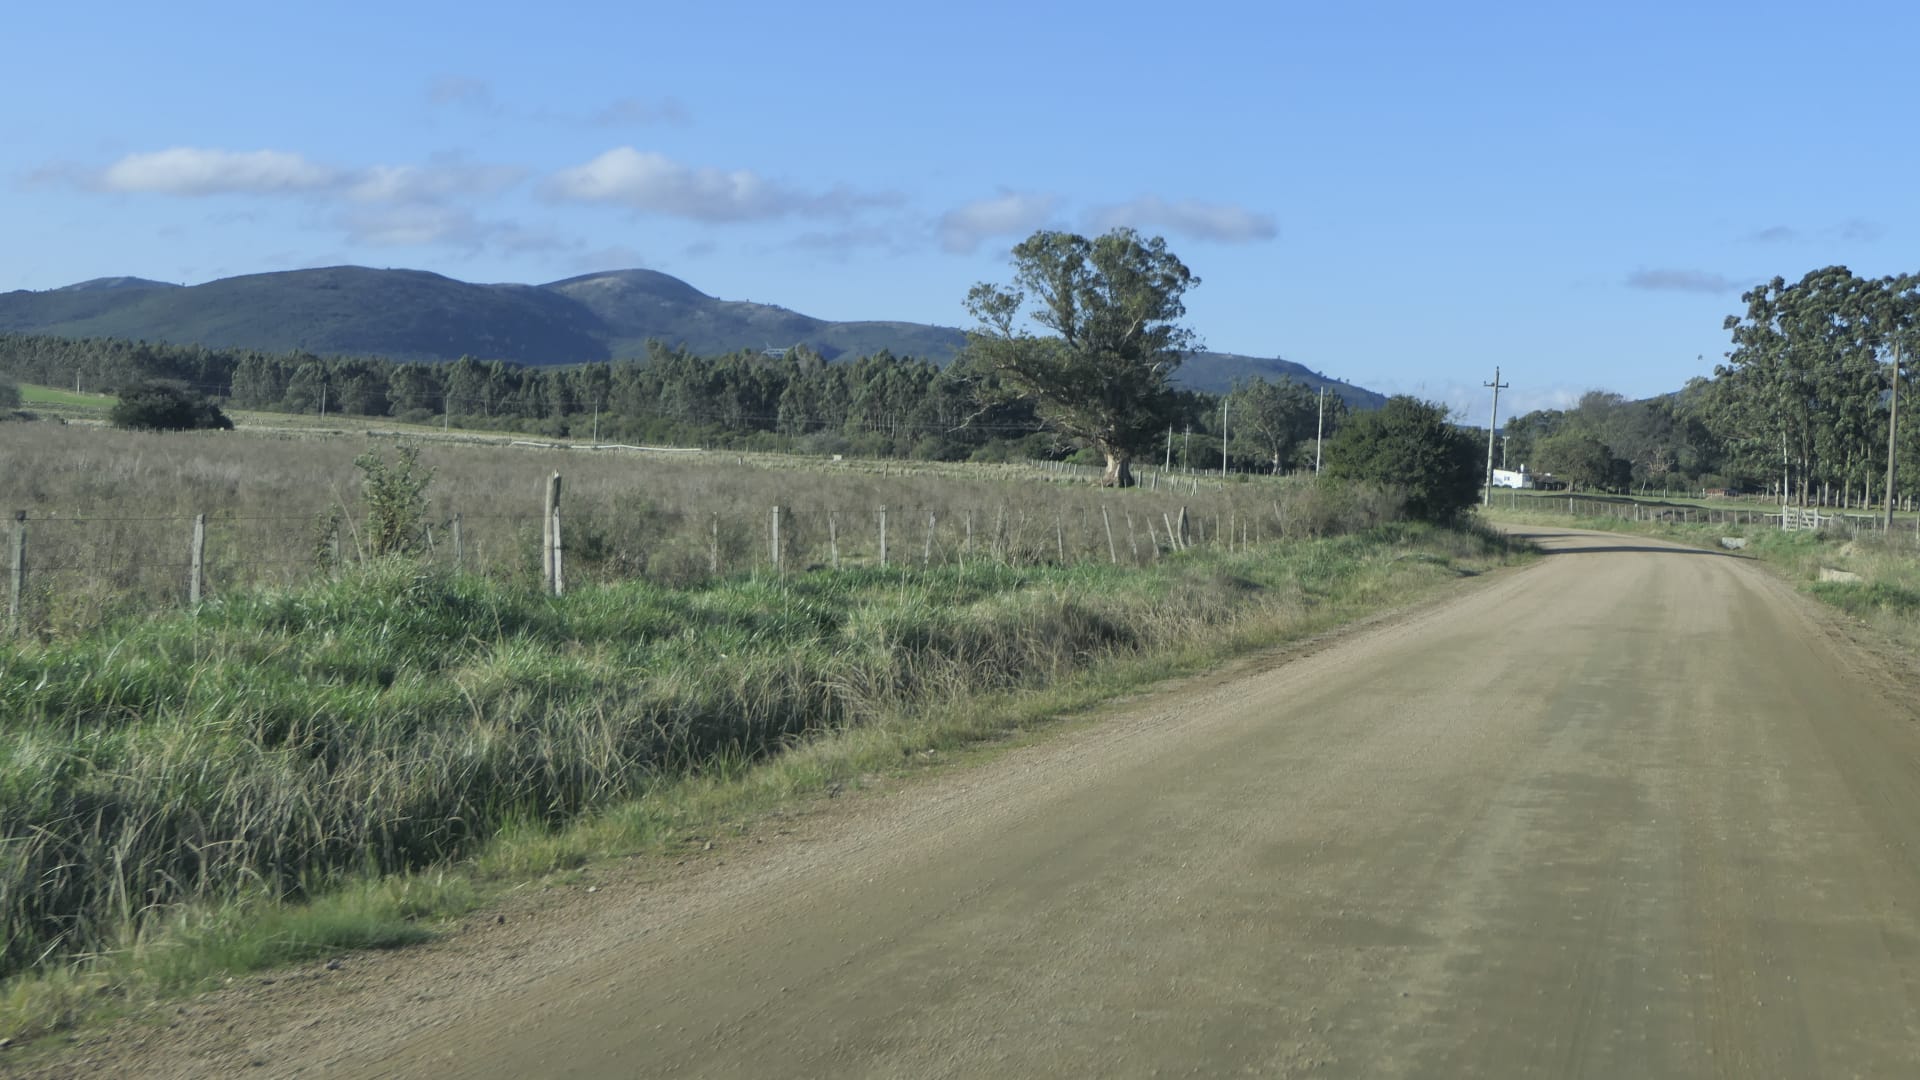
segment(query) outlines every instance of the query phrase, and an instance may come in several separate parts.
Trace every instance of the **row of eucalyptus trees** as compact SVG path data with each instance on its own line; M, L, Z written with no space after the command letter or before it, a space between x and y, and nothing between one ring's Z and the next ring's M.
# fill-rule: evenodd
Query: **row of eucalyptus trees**
M1897 425L1903 381L1912 371L1920 311L1920 274L1863 279L1841 265L1815 270L1792 284L1779 277L1742 295L1747 312L1725 319L1734 345L1699 404L1708 427L1722 443L1729 467L1748 476L1775 476L1785 498L1798 502L1838 501L1863 505L1901 494L1894 462L1914 458L1915 444Z

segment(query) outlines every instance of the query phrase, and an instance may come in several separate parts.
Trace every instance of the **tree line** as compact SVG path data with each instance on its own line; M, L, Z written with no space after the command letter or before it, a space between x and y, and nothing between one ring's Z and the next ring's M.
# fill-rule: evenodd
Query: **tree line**
M1080 450L1072 438L1042 421L1034 402L1012 395L990 400L999 381L963 365L953 368L885 352L835 364L802 347L773 356L750 350L709 357L652 342L640 358L559 367L537 367L465 357L440 364L146 342L0 334L0 373L26 383L112 393L152 403L155 382L194 392L228 408L325 416L386 417L405 422L600 440L942 460L1062 459ZM1162 464L1210 470L1221 466L1223 396L1230 469L1279 472L1311 467L1320 399L1302 383L1253 379L1224 395L1163 388L1167 409L1155 416L1146 446ZM1337 396L1327 395L1325 432L1330 436L1347 412Z
M1884 502L1889 484L1889 445L1893 450L1892 492L1897 500L1920 496L1920 432L1911 424L1894 425L1912 368L1920 310L1920 274L1862 278L1841 265L1811 271L1794 283L1778 277L1742 294L1745 311L1723 320L1733 345L1711 378L1697 377L1676 393L1636 402L1605 391L1589 391L1571 408L1539 410L1510 420L1503 428L1505 460L1588 489L1620 491L1677 488L1730 488L1812 503L1866 506Z

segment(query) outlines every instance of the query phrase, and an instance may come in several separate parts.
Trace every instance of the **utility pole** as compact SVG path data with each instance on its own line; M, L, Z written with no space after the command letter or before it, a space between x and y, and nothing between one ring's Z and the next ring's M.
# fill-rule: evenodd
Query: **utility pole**
M1320 473L1322 456L1324 428L1324 418L1326 389L1324 385L1320 389L1319 393L1318 414L1316 430L1316 448L1314 472L1316 476Z
M1183 471L1191 473L1189 453L1189 447L1191 431L1191 422L1187 422L1182 439L1182 453Z
M1490 505L1493 468L1493 446L1497 425L1498 399L1499 391L1509 385L1500 381L1500 370L1497 365L1494 381L1482 385L1493 389L1492 411L1490 420L1486 477L1483 495L1483 505Z
M1221 442L1222 462L1221 475L1224 481L1227 474L1227 463L1228 413L1229 398L1223 396L1222 403L1222 427Z
M1885 514L1884 527L1889 536L1892 528L1895 500L1894 496L1896 472L1895 448L1896 444L1898 391L1901 357L1899 341L1896 337L1893 348L1889 419L1888 454L1885 491Z

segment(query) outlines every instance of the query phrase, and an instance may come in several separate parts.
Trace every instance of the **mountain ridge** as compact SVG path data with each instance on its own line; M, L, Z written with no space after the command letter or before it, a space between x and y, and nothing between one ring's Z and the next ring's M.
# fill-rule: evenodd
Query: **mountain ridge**
M190 286L128 276L96 278L48 290L0 293L0 332L161 341L177 344L345 355L376 355L404 361L444 361L466 356L548 366L640 356L651 339L704 354L804 345L832 361L885 351L946 363L965 345L965 332L957 328L889 320L829 321L775 305L719 299L670 274L642 268L593 272L538 285L466 282L429 271L336 266L234 276ZM1190 355L1175 378L1185 388L1221 393L1242 377L1292 378L1316 389L1324 385L1358 408L1376 407L1384 397L1285 359L1203 352Z

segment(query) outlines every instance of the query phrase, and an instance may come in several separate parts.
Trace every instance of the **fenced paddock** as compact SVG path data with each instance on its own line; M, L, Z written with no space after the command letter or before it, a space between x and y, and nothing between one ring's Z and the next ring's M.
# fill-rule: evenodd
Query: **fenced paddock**
M1088 483L1094 471L1067 465L904 467L899 463L825 461L722 453L662 454L633 450L563 451L548 445L422 442L420 464L430 470L426 563L549 588L547 485L556 472L565 477L559 506L562 582L569 586L632 579L687 585L719 576L861 566L933 566L985 559L1019 565L1092 559L1138 565L1188 546L1231 548L1364 526L1391 518L1395 507L1381 497L1262 477L1229 480L1145 471L1142 488L1105 492ZM148 434L73 425L0 424L0 510L6 515L8 625L16 631L56 635L84 630L121 615L172 609L238 590L296 586L365 557L357 455L371 449L392 455L394 439L376 435L329 437L211 433Z

